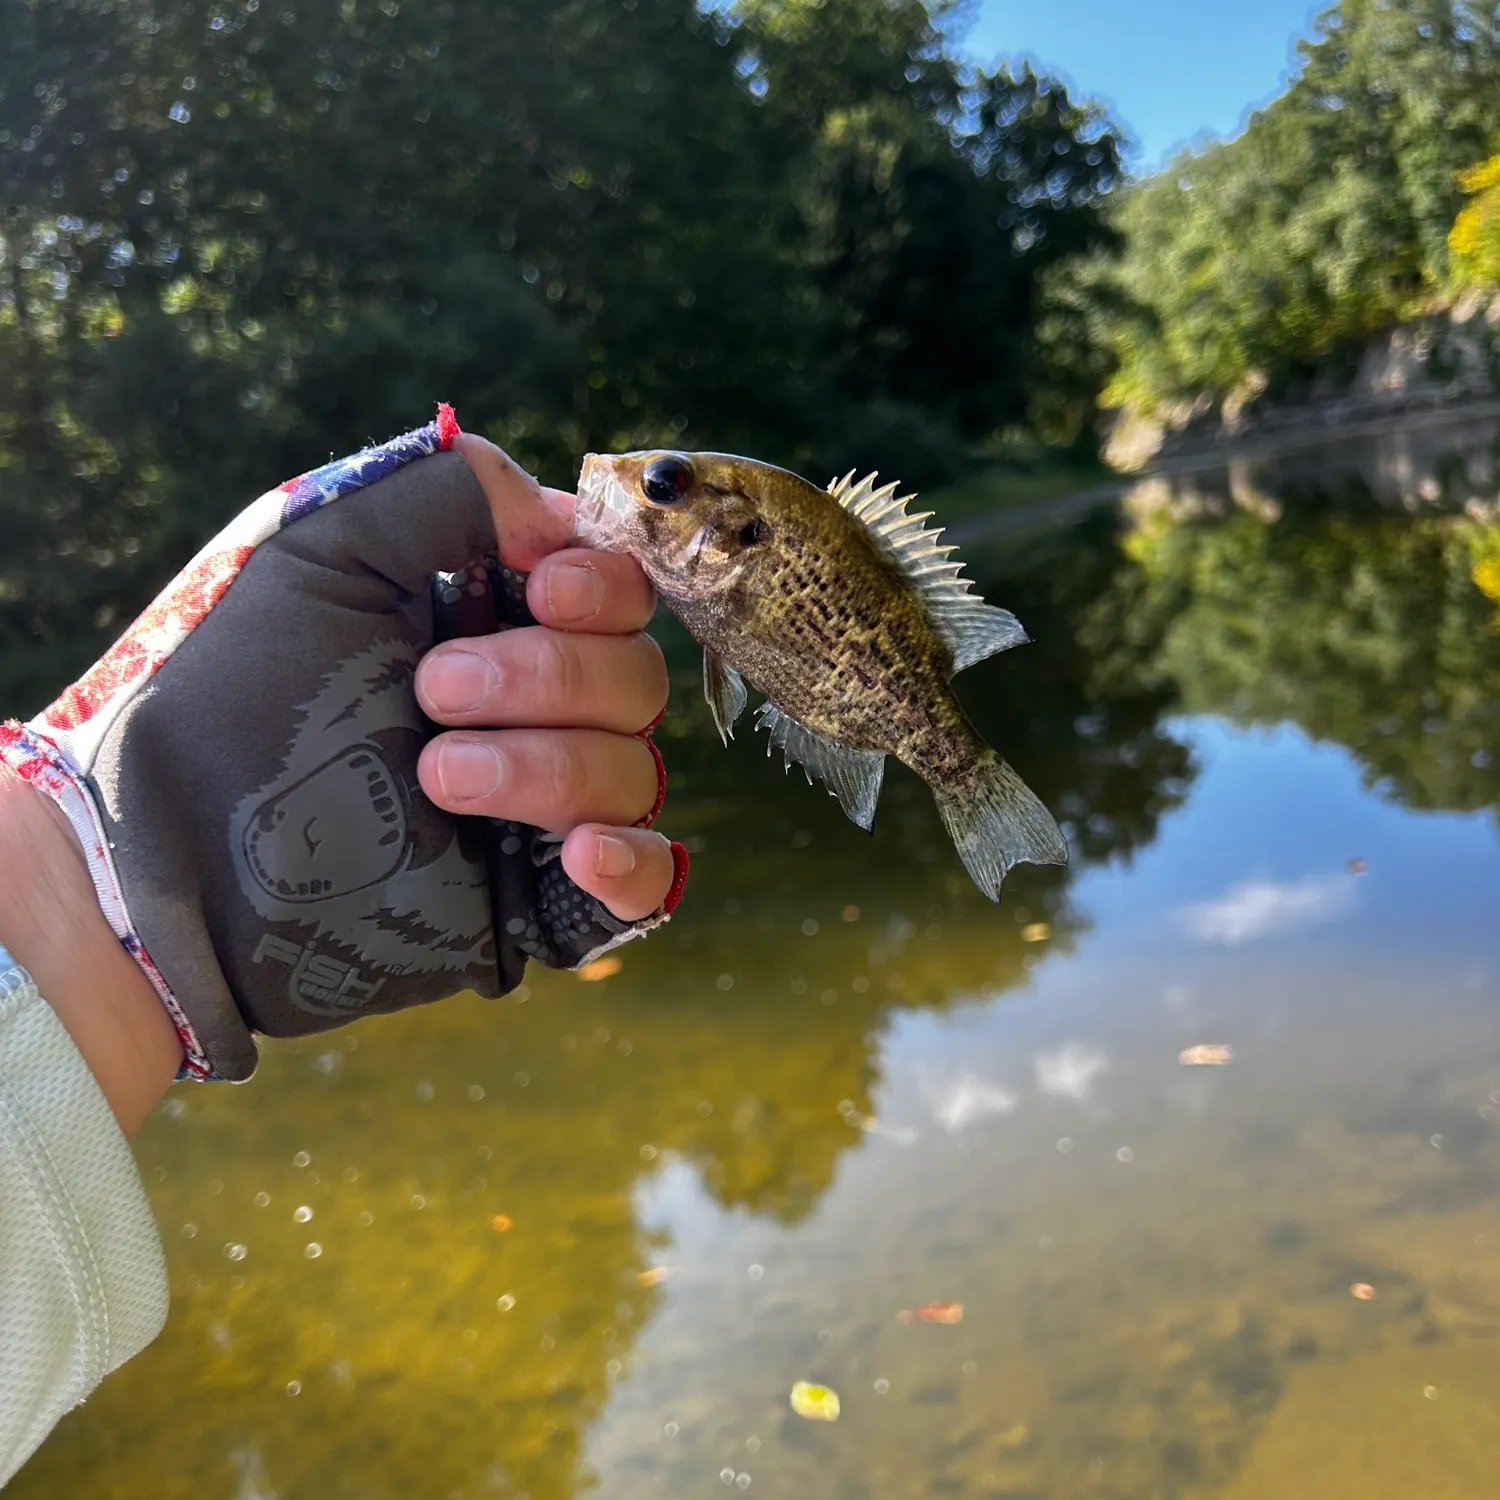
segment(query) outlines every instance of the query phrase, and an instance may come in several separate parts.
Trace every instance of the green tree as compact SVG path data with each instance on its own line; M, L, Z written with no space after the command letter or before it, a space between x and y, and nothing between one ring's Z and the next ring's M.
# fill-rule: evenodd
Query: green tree
M1119 214L1128 247L1120 272L1121 288L1133 311L1114 320L1113 339L1119 362L1109 401L1145 410L1262 387L1284 390L1352 357L1371 335L1410 314L1447 278L1447 236L1461 193L1454 174L1492 148L1500 83L1500 45L1490 8L1462 0L1347 0L1319 16L1313 39L1299 44L1300 72L1286 92L1254 118L1238 139L1185 155L1130 193Z
M963 66L940 48L934 7L908 0L873 5L864 0L743 0L736 10L747 35L741 67L762 107L773 151L793 164L781 232L806 270L829 386L840 402L856 408L839 457L857 463L869 425L889 425L903 407L939 421L952 447L1024 420L1041 366L1034 354L1042 278L1052 267L1112 241L1101 206L1120 175L1119 139L1097 108L1073 101L1059 83L1026 67L989 71ZM879 404L876 424L859 421L857 409Z

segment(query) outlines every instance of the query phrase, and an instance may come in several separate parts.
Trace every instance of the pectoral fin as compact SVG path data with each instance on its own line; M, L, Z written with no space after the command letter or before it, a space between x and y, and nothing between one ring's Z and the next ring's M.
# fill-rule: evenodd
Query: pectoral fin
M883 776L884 756L881 752L852 749L823 737L767 702L757 712L760 727L769 728L768 756L773 748L783 749L787 770L794 761L803 767L810 785L815 775L824 781L850 819L868 832L872 829Z
M748 703L748 694L740 674L711 649L704 648L704 691L717 728L725 745L733 736L733 725Z

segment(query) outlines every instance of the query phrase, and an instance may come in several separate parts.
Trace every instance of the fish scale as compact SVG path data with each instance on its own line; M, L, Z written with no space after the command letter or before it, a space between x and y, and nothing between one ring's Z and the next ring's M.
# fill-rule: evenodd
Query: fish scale
M1067 847L1051 814L971 724L950 687L955 672L1027 640L1017 619L977 596L926 514L911 514L895 486L847 475L824 490L787 470L735 455L655 451L586 457L580 480L575 523L584 542L636 557L664 602L704 648L704 684L715 722L726 742L748 702L747 683L765 696L756 718L787 762L824 781L854 823L872 830L886 756L894 756L927 780L962 861L979 888L998 901L1005 874L1017 863L1065 864Z

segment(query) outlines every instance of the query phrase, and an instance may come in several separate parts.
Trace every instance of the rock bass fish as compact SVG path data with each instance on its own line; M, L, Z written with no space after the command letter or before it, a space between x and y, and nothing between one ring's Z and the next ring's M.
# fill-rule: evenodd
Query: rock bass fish
M896 485L845 476L824 490L788 471L731 454L651 451L586 457L580 478L575 527L586 544L635 556L668 607L704 648L704 688L716 724L726 743L747 703L746 681L766 697L757 717L787 761L822 779L855 825L872 830L886 756L893 755L927 781L960 857L979 890L998 901L1004 876L1015 863L1066 864L1067 846L1052 815L967 719L949 684L957 671L1029 639L1016 617L974 595L925 515L910 515Z

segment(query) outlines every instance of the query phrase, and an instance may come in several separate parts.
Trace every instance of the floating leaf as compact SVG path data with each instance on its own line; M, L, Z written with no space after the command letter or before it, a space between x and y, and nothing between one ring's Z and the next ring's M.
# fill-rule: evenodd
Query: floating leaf
M960 1323L963 1317L963 1303L951 1301L938 1301L924 1304L912 1309L903 1309L897 1313L897 1320L906 1323L915 1322L950 1325Z
M607 954L575 970L576 977L585 982L597 982L620 972L623 966L621 957L614 954Z
M1185 1049L1179 1054L1179 1063L1184 1066L1223 1066L1232 1061L1234 1055L1232 1046L1225 1044L1199 1044Z
M840 1400L837 1392L828 1387L799 1380L793 1387L790 1394L790 1403L795 1413L808 1420L831 1422L837 1420L840 1414Z

